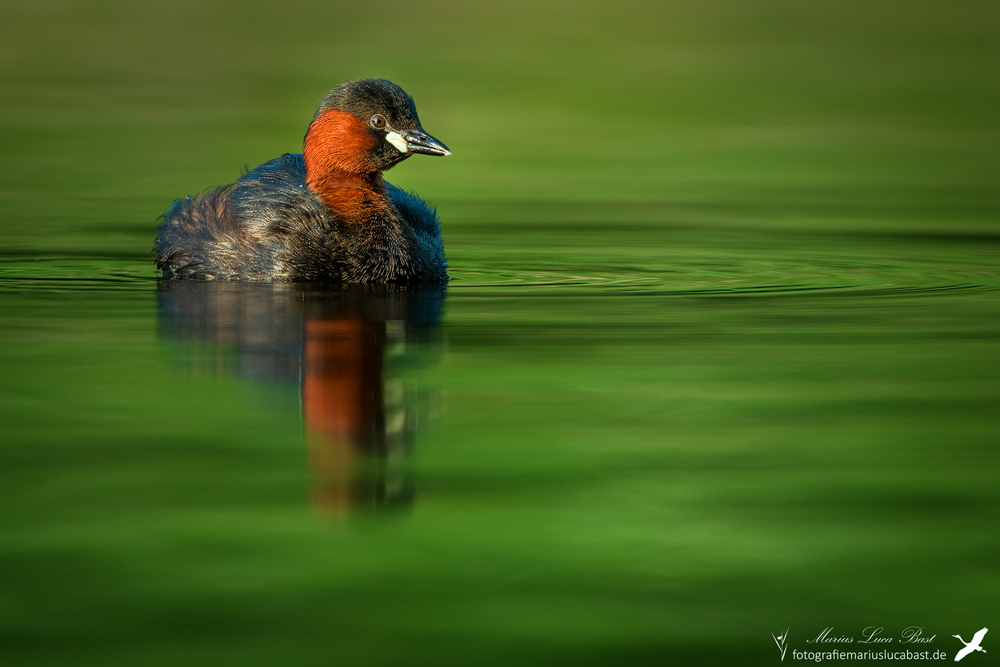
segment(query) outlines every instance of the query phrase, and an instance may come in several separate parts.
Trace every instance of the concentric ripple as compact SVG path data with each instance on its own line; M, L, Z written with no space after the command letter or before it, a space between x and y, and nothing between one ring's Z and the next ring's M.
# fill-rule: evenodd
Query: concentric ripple
M33 256L29 253L16 252L0 254L0 291L58 291L88 289L116 290L149 289L155 282L156 276L151 259L143 258L112 256L78 257L55 254L41 254Z
M898 295L1000 289L1000 271L995 244L968 237L939 238L926 236L860 237L844 235L795 235L763 232L685 233L653 226L621 236L610 230L576 229L571 234L539 225L537 232L500 235L497 229L460 228L446 239L452 280L449 289L456 294L476 295L577 294L636 294L674 296L739 296L820 293L851 295ZM139 254L34 253L24 250L0 254L0 290L149 290L157 278L151 256Z
M467 292L573 291L678 295L741 295L808 292L840 292L858 294L883 294L928 293L942 291L998 289L998 272L991 266L898 260L853 265L840 262L743 262L709 266L693 263L660 270L636 267L596 266L585 272L574 266L519 267L511 264L456 266L452 271L451 289Z

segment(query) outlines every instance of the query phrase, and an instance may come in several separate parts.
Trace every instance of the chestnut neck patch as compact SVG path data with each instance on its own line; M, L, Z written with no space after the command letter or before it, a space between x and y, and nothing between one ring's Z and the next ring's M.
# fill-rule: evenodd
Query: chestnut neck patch
M306 170L306 182L309 188L318 193L326 205L346 222L362 221L380 209L392 207L385 194L385 185L369 154L376 141L362 120L349 112L333 109L321 113L312 123L307 132L303 154Z

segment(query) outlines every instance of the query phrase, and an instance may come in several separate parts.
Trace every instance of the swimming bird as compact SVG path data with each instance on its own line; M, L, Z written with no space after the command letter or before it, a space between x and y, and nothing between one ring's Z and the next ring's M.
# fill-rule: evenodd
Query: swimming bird
M381 173L414 154L444 156L452 154L445 145L422 130L413 99L398 86L384 79L362 79L339 85L323 98L305 136L303 154L286 154L256 167L232 184L177 200L162 217L154 249L163 279L190 279L250 281L318 281L352 283L441 283L448 280L437 214L422 199L384 181Z
M966 646L958 651L954 659L955 661L959 661L972 652L976 651L987 652L981 647L981 643L989 628L983 628L977 632L969 642L965 642L959 635L953 635L953 637L957 638Z

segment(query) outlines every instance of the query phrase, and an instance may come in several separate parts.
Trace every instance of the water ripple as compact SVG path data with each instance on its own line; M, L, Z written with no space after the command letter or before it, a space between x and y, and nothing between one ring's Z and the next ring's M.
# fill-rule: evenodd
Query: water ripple
M992 291L1000 288L1000 281L992 267L931 260L925 261L904 260L855 263L839 259L816 262L769 262L761 259L730 262L689 260L668 268L617 265L593 266L583 273L576 264L547 262L544 267L519 266L509 262L467 264L459 261L452 262L450 291L457 295L526 296L530 294L551 294L701 296L741 296L799 294L825 294L898 296L963 291ZM61 256L27 257L8 254L0 257L0 291L149 290L155 285L156 276L148 258L86 258Z

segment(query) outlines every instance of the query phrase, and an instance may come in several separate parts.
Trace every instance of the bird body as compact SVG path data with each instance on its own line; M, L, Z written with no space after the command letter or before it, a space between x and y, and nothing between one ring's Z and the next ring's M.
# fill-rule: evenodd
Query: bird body
M381 172L415 153L450 155L446 147L421 129L412 99L396 85L380 79L354 81L337 87L324 98L307 132L303 154L287 154L258 166L231 185L176 201L163 216L154 250L163 278L254 281L317 281L353 283L440 283L448 280L437 214L422 199L384 181Z

